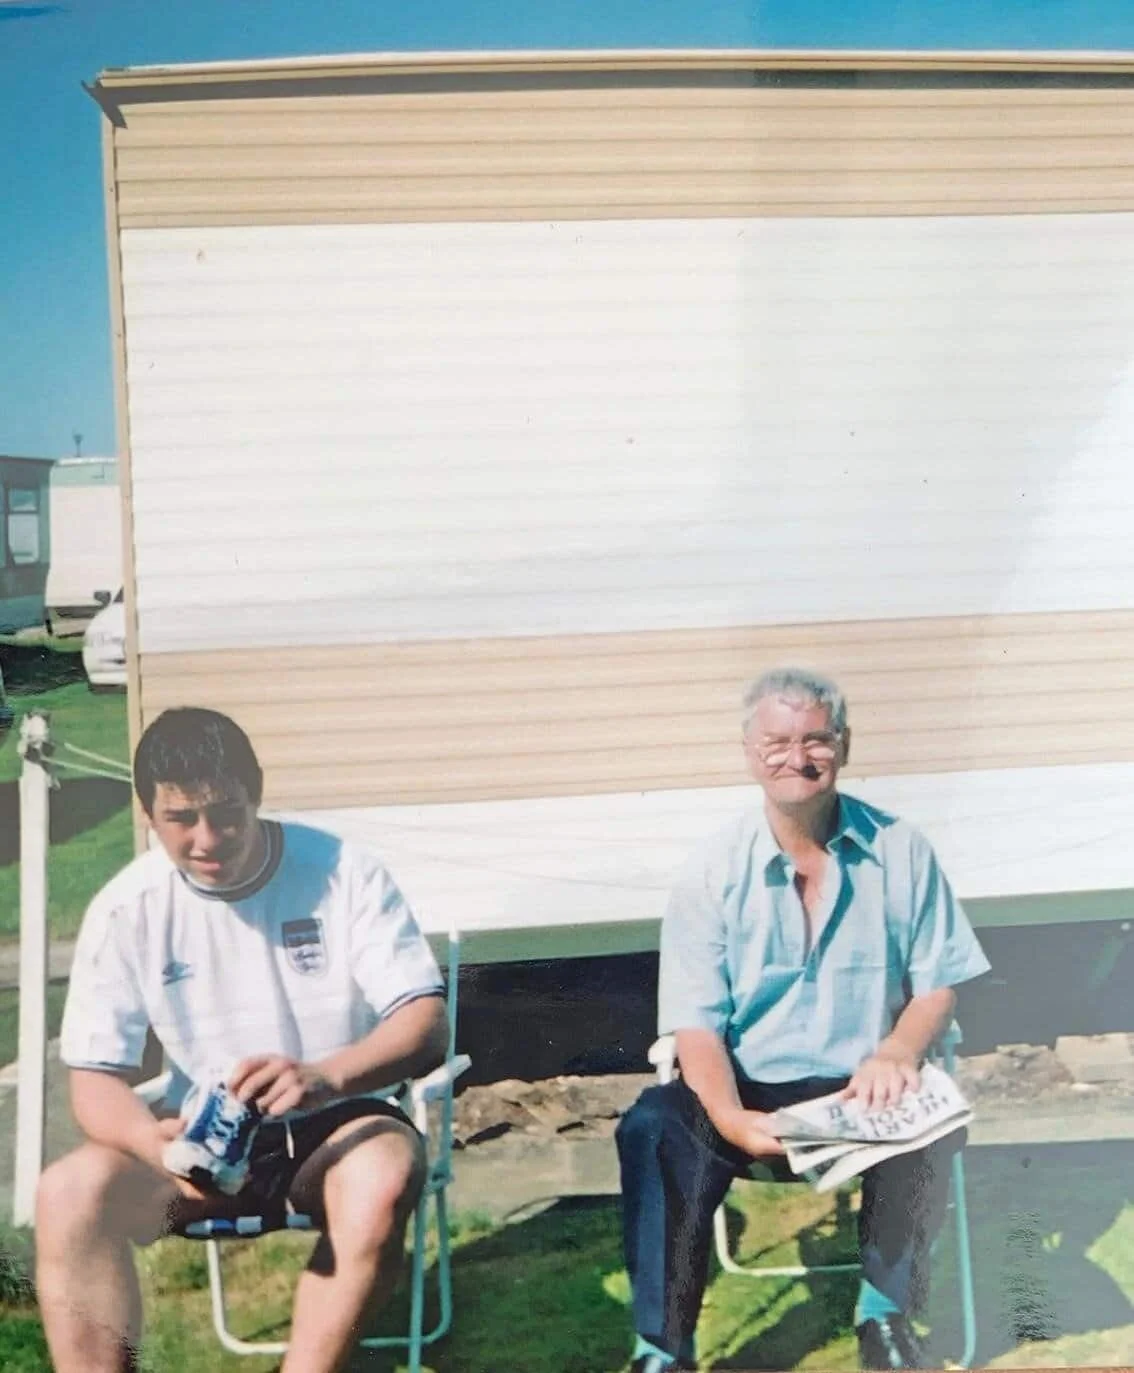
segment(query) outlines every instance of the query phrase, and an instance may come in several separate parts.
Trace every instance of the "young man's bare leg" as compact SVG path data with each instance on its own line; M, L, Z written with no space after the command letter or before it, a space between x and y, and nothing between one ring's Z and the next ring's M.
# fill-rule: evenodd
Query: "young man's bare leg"
M306 1209L317 1209L301 1199L320 1184L327 1229L297 1285L288 1352L282 1367L283 1373L333 1373L345 1365L368 1312L390 1297L402 1266L406 1224L419 1195L424 1177L424 1151L420 1140L410 1127L386 1118L367 1118L346 1124L315 1152L302 1169L292 1196Z
M55 1373L123 1373L134 1368L142 1324L141 1296L132 1253L132 1242L147 1243L161 1233L164 1218L178 1195L170 1182L125 1153L89 1142L44 1170L37 1193L36 1236L36 1288Z

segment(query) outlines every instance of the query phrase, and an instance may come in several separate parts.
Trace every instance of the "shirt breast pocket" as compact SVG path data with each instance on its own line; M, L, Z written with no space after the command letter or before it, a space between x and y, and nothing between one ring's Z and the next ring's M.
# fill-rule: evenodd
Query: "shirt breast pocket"
M833 986L835 998L839 1005L849 1008L854 1005L875 1009L887 1001L888 970L885 960L878 954L859 951L841 963L834 971Z

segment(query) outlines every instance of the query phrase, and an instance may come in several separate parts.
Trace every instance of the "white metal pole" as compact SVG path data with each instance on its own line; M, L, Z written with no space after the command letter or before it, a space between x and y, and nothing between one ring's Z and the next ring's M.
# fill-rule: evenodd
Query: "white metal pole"
M12 1222L17 1226L34 1224L35 1195L44 1157L46 1053L46 994L48 967L47 924L47 861L49 837L49 792L52 781L47 766L48 716L34 712L22 718L18 749L23 760L20 781L20 911L19 1038L17 1097L17 1133Z

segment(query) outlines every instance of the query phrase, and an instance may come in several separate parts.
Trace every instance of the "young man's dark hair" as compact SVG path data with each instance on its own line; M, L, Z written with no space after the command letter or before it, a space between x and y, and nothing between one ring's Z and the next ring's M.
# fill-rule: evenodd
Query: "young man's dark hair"
M135 790L147 815L152 815L156 789L159 784L169 784L189 793L210 790L220 791L232 781L241 782L254 806L262 799L262 770L248 737L234 721L220 712L198 707L181 707L164 711L145 730L136 749L133 768Z

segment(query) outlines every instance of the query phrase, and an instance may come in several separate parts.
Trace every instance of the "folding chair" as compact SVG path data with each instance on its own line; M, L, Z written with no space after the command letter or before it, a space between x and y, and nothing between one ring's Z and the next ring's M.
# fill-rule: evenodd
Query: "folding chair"
M365 1349L396 1348L407 1350L408 1373L420 1373L423 1348L443 1338L452 1322L452 1294L446 1191L451 1178L453 1088L456 1080L471 1065L469 1055L455 1053L459 959L459 932L449 932L448 982L447 993L448 1044L446 1062L427 1076L377 1094L400 1104L426 1139L428 1152L426 1181L413 1218L409 1332L405 1335L362 1338L358 1344ZM283 1226L266 1223L263 1217L253 1215L193 1223L178 1233L185 1238L206 1241L213 1326L222 1346L237 1355L267 1354L280 1355L287 1351L287 1341L248 1341L229 1331L219 1241L231 1238L252 1238L276 1229L307 1231L316 1229L310 1216L289 1213ZM436 1269L439 1300L439 1318L432 1330L424 1331L425 1263L425 1235L430 1201L434 1205L438 1242ZM163 1100L172 1075L168 1072L134 1089L151 1106ZM429 1140L429 1107L439 1102L440 1112L435 1150Z
M966 1369L971 1367L975 1351L977 1334L970 1234L968 1221L963 1151L953 1153L951 1164L951 1195L949 1205L954 1214L958 1272L964 1334L964 1348L956 1367ZM725 1208L723 1203L714 1214L713 1223L716 1254L722 1270L733 1275L759 1279L778 1278L801 1278L812 1274L858 1272L862 1268L860 1262L785 1266L740 1265L730 1251ZM649 1062L655 1067L659 1083L665 1084L673 1080L677 1061L675 1035L666 1035L655 1041L648 1053ZM957 1047L963 1039L957 1022L952 1022L931 1052L930 1057L952 1076L955 1072ZM766 1166L755 1162L750 1172L753 1181L772 1180Z

